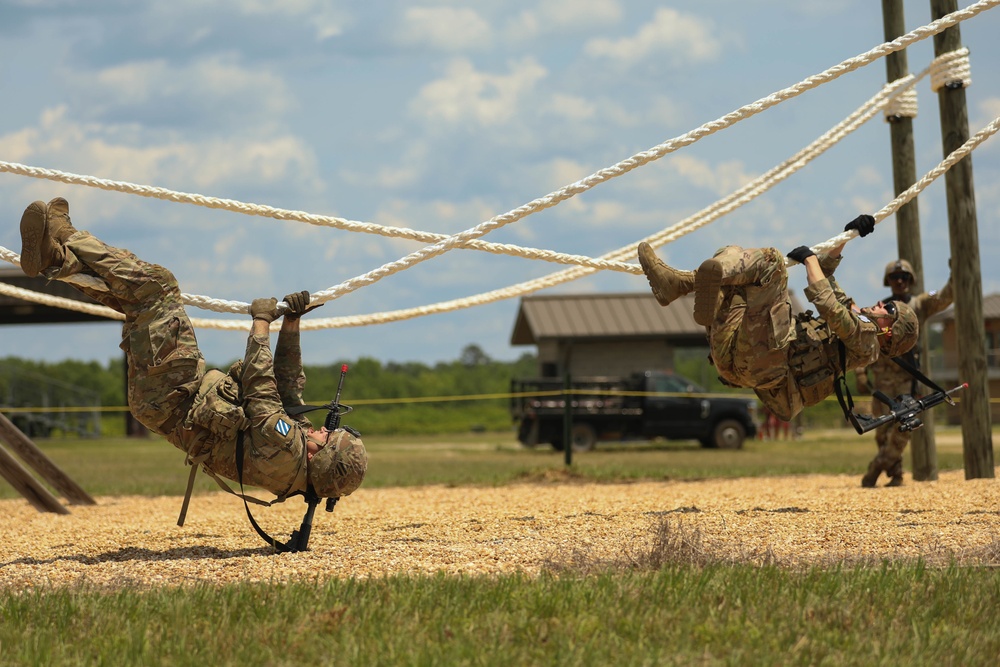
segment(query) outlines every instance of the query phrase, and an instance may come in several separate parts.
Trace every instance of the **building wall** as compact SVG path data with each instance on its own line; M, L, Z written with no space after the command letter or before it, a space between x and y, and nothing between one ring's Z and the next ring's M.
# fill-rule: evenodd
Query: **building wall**
M673 348L662 340L645 341L576 342L569 347L569 373L575 377L608 375L613 376L627 375L634 372L649 370L673 370ZM562 376L564 372L564 351L566 344L561 344L555 341L543 341L538 346L539 375L548 376Z

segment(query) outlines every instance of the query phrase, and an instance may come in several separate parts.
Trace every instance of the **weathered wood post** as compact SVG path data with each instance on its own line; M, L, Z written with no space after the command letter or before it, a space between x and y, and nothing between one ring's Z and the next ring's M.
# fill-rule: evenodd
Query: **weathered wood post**
M969 385L961 395L960 409L965 473L966 479L995 477L994 473L988 379L986 371L985 338L982 302L982 288L979 247L971 154L952 167L945 175L953 285L955 293L955 319L958 342L959 379ZM967 107L964 84L960 80L939 87L938 94L943 150L944 155L950 154L969 139ZM933 37L935 57L961 50L960 26L955 25ZM931 0L932 19L936 20L958 9L956 0Z
M0 413L0 441L6 442L29 465L50 484L66 497L71 504L91 505L96 503L93 498L60 469L26 436L4 415ZM29 471L0 445L0 474L6 479L34 506L41 511L69 513L48 491L33 478Z
M896 197L916 182L916 160L912 117L901 114L886 115L890 130L894 191ZM917 294L924 292L921 237L920 229L918 199L914 198L896 212L896 224L898 256L909 261L914 269L913 292ZM915 481L937 480L938 471L933 411L929 410L920 415L925 427L913 432L911 449L912 465L912 476ZM885 41L891 41L906 33L903 0L882 0L882 5ZM907 51L903 49L886 55L887 82L891 83L908 75ZM929 355L929 337L922 327L918 344L920 357L926 365Z

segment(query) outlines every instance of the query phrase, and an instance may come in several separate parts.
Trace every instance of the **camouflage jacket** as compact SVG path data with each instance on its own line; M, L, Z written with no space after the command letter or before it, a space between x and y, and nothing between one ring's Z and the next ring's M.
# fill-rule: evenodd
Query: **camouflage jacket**
M832 268L824 265L828 277L807 286L804 291L807 298L817 308L819 317L800 317L796 323L795 338L789 346L789 352L786 378L782 384L771 389L755 389L756 394L768 409L782 420L789 421L804 408L817 403L834 393L836 377L846 369L869 365L878 358L879 350L877 325L851 309L853 302L840 288L832 274ZM846 364L840 365L840 341L844 345Z
M293 418L286 413L282 405L302 405L301 393L306 379L302 370L298 332L279 332L274 358L270 352L268 336L249 336L244 359L233 364L228 374L216 370L206 373L194 402L178 432L187 434L177 446L187 451L192 461L201 463L213 473L234 481L239 480L236 465L236 442L238 432L244 431L244 451L243 484L265 489L280 497L307 489L306 427L310 423L303 417Z
M872 380L868 382L868 372L859 368L858 389L860 393L869 393L869 389L879 390L891 397L895 397L901 394L911 394L918 390L915 378L888 357L883 357L870 366ZM904 300L914 311L922 330L926 320L950 306L953 300L953 290L950 276L942 289L911 296ZM915 346L910 353L903 355L904 359L920 369L919 346ZM886 300L894 298L890 296Z

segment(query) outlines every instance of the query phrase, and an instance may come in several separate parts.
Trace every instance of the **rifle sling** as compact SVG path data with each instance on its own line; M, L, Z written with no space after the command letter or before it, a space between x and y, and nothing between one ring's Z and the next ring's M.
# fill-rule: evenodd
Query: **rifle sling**
M936 392L940 392L947 395L947 392L932 380L922 373L920 370L900 356L901 357L892 357L891 360L906 371L917 380L924 384Z
M244 450L244 440L245 432L241 430L237 434L236 451L236 463L241 494L237 494L243 498L247 515L252 526L261 538L273 547L277 552L281 553L289 551L289 545L279 542L267 534L259 525L254 518L249 508L243 484Z
M850 422L854 408L854 404L846 380L846 348L842 340L838 338L839 366L834 385L837 398L846 419Z

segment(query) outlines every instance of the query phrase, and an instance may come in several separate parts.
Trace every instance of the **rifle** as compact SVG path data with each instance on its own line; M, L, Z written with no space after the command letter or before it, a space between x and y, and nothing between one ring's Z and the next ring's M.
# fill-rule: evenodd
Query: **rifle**
M280 552L291 552L306 551L311 533L314 513L320 499L310 484L303 494L307 505L307 509L299 529L293 531L288 542L284 544L274 542L275 548ZM324 425L328 432L336 431L340 426L342 416L352 411L352 407L339 403L348 367L347 363L341 366L341 374L335 398L330 403L320 406L311 406L307 405L290 407L285 411L293 417L313 410L324 409L328 410ZM339 498L327 498L325 512L332 512Z
M870 431L884 424L894 422L898 423L898 431L903 432L912 431L924 426L918 414L943 402L954 405L951 395L968 387L968 383L964 383L947 391L941 389L916 400L912 395L907 394L899 395L894 401L882 392L877 390L873 393L874 397L889 407L889 413L876 418L870 415L858 414L852 410L848 412L848 418L859 435Z

